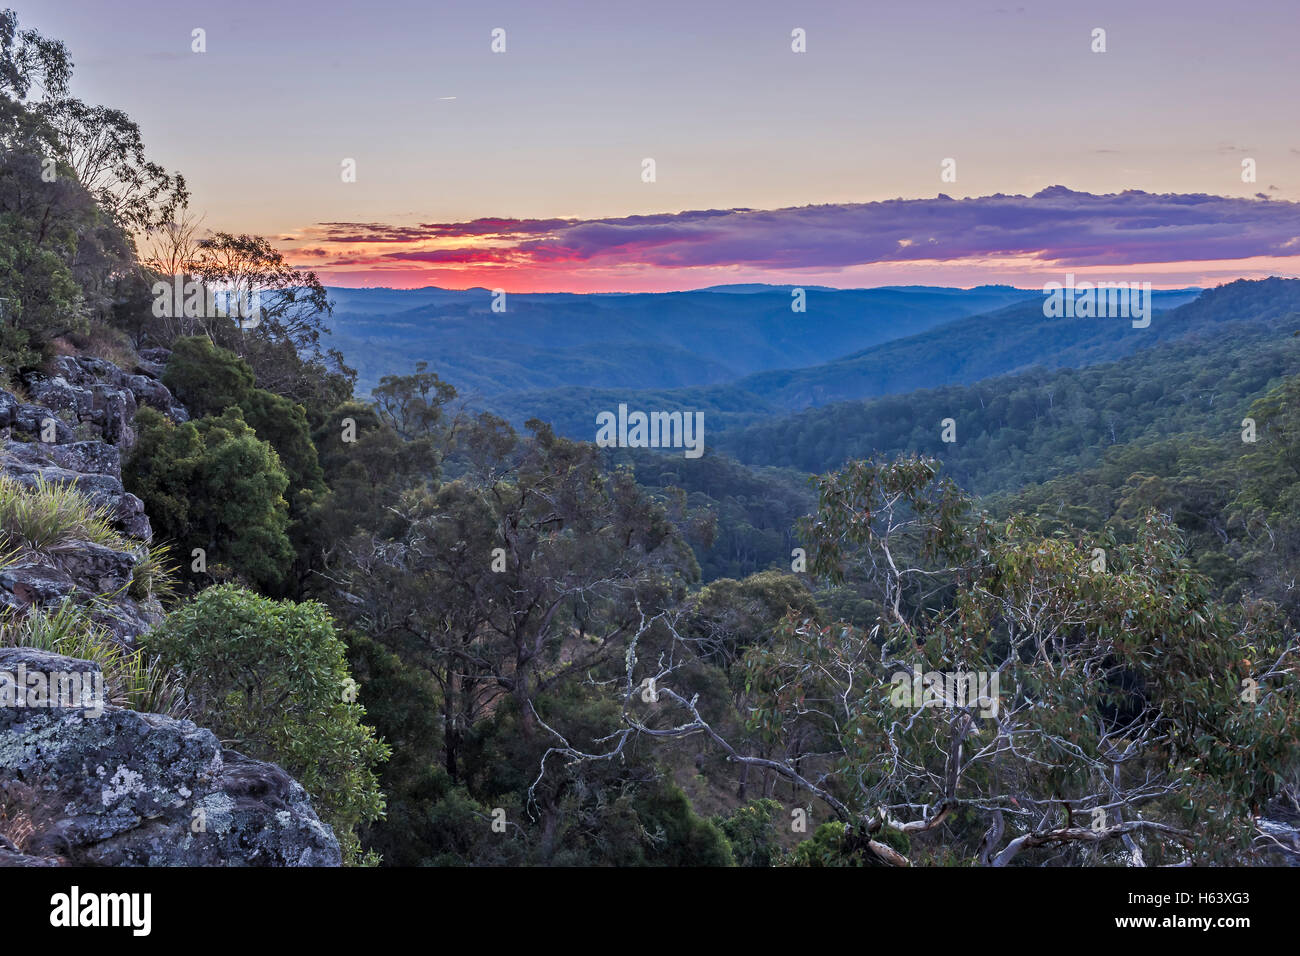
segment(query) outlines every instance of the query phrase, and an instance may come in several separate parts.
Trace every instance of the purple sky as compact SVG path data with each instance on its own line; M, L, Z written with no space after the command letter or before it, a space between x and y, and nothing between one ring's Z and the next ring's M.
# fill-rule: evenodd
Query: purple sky
M77 65L73 88L82 98L123 108L141 123L152 156L187 175L207 227L274 235L294 258L340 284L487 286L515 289L673 288L756 280L862 285L903 282L1039 284L1068 269L1148 279L1162 285L1209 284L1239 275L1296 274L1300 232L1300 109L1294 51L1300 47L1300 3L1292 2L822 2L394 2L103 0L6 0L27 24L66 41ZM806 30L807 53L791 52L791 30ZM207 53L190 52L193 29L206 30ZM506 30L506 53L491 52L491 30ZM1091 52L1093 28L1106 29L1106 53ZM956 181L941 181L941 161L956 159ZM340 163L356 160L356 182L342 182ZM1256 182L1241 181L1245 158L1255 160ZM655 182L642 181L643 159L655 159Z

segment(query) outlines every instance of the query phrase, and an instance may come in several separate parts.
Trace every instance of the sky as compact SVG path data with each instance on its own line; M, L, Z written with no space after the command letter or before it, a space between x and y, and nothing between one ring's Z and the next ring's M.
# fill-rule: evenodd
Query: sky
M1300 69L1300 3L1295 0L1167 0L1002 2L694 0L580 0L331 2L327 0L0 0L18 11L21 23L64 41L72 53L76 96L123 109L140 124L151 158L186 175L204 228L270 236L289 259L333 285L483 287L515 291L657 291L753 281L849 287L903 284L1040 286L1065 275L1149 281L1156 287L1207 286L1240 277L1300 274ZM194 30L204 30L205 52L194 52ZM1243 181L1243 160L1254 160L1254 181ZM804 31L805 52L793 51L795 29ZM1105 30L1105 52L1094 52L1096 29ZM504 30L504 53L491 49L497 29Z

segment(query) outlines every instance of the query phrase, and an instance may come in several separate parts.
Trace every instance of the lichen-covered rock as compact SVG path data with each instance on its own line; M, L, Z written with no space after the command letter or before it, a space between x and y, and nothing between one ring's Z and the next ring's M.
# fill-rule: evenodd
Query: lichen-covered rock
M134 443L135 435L131 423L137 408L136 398L130 391L107 384L73 385L61 377L49 378L34 375L27 378L28 390L35 402L64 418L71 418L83 425L87 425L106 441L128 448Z
M94 594L112 594L127 587L131 582L134 569L139 560L136 554L116 550L90 541L74 541L62 546L56 556L59 569L73 579L78 588Z
M216 736L189 721L107 706L96 716L93 708L0 706L0 798L7 821L21 821L19 841L5 835L8 845L0 841L0 865L99 865L338 866L341 852L331 829L318 819L303 788L280 768L221 748ZM0 673L80 674L84 681L94 681L98 665L28 648L0 648Z
M13 706L16 672L75 675L103 681L98 665L28 648L0 648L0 866L115 865L339 865L341 853L333 833L316 815L304 790L283 769L223 749L215 736L188 721L109 706ZM127 373L100 359L67 356L54 360L49 374L28 377L29 403L0 390L0 471L30 488L42 482L72 485L115 516L118 528L140 544L118 548L80 540L28 554L0 569L0 608L19 614L67 599L90 604L92 619L108 628L118 642L128 647L162 617L156 598L138 601L129 596L132 576L153 533L141 501L121 486L121 459L136 440L131 421L139 404L158 408L179 422L189 418L159 379L167 354L155 354Z
M17 606L23 608L31 606L55 603L76 590L76 584L71 576L52 564L33 559L5 567L0 569L0 591L6 592L17 600Z
M37 607L55 605L66 598L91 606L91 619L107 628L118 642L128 648L134 645L137 637L160 622L163 616L162 608L156 598L135 599L129 595L133 574L140 557L138 552L119 551L91 542L77 542L50 554L31 553L16 563L0 568L0 608L15 612L25 612Z
M166 350L143 350L140 354L140 359L134 367L133 373L146 376L150 378L160 380L163 374L166 358L161 362L157 362L144 358L144 352L165 352L168 357L171 353Z
M52 459L43 457L47 445L25 446L21 443L8 443L3 447L4 471L25 486L33 488L41 481L51 484L65 484L74 486L97 505L112 505L124 492L119 477L92 472L84 473L70 470L53 463Z
M0 390L0 428L9 428L13 425L15 412L21 403L16 396L6 391Z
M53 464L73 473L104 475L120 478L121 470L121 455L118 447L101 441L80 441L61 444L11 442L5 445L6 453L21 462L42 466Z
M160 603L152 598L141 601L119 595L115 600L93 606L91 616L93 621L106 627L120 644L129 648L133 647L138 636L160 623L164 616Z
M75 441L69 423L58 420L58 442L39 441L40 419L56 414L43 406L21 404L12 396L0 390L0 420L7 416L12 431L38 440L0 440L0 472L33 490L40 483L70 485L107 510L119 531L141 544L119 550L88 542L72 542L52 551L32 554L0 573L0 608L20 612L67 598L94 605L92 619L108 628L120 644L132 646L137 636L161 620L162 610L156 599L138 601L129 595L133 570L143 556L142 546L152 541L152 529L142 501L124 490L121 480L121 460L125 433L119 416L134 404L91 378L92 373L114 378L97 360L75 360L63 356L54 366L77 381L69 385L65 376L43 380L48 387L43 393L50 402L68 401L59 413L73 418L77 429L89 428L103 438ZM78 414L90 415L85 421L75 421Z
M47 423L52 429L51 437L54 443L64 443L73 441L75 437L72 428L51 409L41 405L27 403L17 405L11 410L10 427L15 431L30 436L32 441L44 441L47 430Z
M56 859L36 857L23 854L15 849L6 838L0 837L0 867L52 867L60 865Z
M148 405L166 414L176 407L176 403L169 389L158 380L139 374L123 376L122 385L133 395L139 405Z
M125 491L121 479L122 456L135 440L131 420L140 403L162 409L176 421L188 421L188 415L158 378L169 352L149 349L136 369L128 374L106 360L84 356L61 356L54 359L45 373L31 373L24 378L35 402L26 403L0 389L0 472L31 489L43 483L71 485L109 512L118 530L143 545L152 542L152 529L141 499ZM69 597L80 603L93 603L93 619L109 628L120 643L130 647L138 635L161 620L161 607L155 599L137 601L128 594L134 567L144 555L140 545L117 550L80 542L74 546L30 555L0 575L0 610L22 611ZM43 426L48 419L54 422L53 442L41 439L51 437Z
M146 542L152 541L152 529L142 501L136 495L125 493L113 505L117 519L118 525L126 534Z
M25 376L25 383L35 404L79 425L83 433L127 449L133 445L136 437L131 422L139 405L149 405L180 421L188 420L188 415L158 378L162 366L147 361L138 364L133 372L126 372L106 360L85 356L60 356L51 361L49 372L32 372ZM27 430L31 412L20 422L18 409L9 414L14 423ZM68 437L59 436L59 442L72 440L70 431ZM0 402L0 421L4 416L4 406Z
M140 349L137 353L142 362L146 362L156 366L160 369L165 366L172 353L169 349L159 347Z

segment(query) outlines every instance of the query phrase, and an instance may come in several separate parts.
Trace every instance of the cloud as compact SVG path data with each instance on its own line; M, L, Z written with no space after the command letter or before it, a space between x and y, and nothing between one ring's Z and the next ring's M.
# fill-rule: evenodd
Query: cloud
M770 210L712 209L591 220L487 218L457 223L426 223L410 226L379 223L324 222L303 237L317 248L333 248L350 263L497 266L517 268L612 269L630 267L672 270L727 267L780 271L844 269L868 264L1002 259L1068 267L1225 260L1293 255L1300 232L1300 202L1193 194L1154 194L1136 190L1099 195L1053 186L1031 196L999 194L974 198L898 199L871 203L818 205Z

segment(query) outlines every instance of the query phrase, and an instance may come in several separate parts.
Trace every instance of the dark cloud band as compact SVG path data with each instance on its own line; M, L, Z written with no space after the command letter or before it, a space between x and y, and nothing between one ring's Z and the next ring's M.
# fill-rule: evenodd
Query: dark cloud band
M1187 261L1206 261L1300 254L1300 203L1196 194L1154 194L1138 191L1096 195L1055 186L1030 196L1000 194L969 199L935 198L768 209L704 210L592 220L531 220L495 219L399 226L376 223L323 223L312 240L320 244L380 243L413 246L436 241L473 240L464 246L398 249L377 254L372 261L438 264L589 265L605 267L632 264L664 268L743 266L765 269L840 268L876 263L961 260L982 257L1023 257L1064 266L1098 266Z

